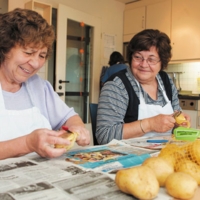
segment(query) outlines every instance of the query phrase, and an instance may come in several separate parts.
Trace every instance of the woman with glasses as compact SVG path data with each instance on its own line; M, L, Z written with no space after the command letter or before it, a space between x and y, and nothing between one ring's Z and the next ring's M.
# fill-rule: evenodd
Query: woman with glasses
M148 29L140 32L133 37L129 43L128 50L128 56L129 68L119 72L112 77L105 83L100 95L98 106L96 136L99 144L105 144L109 142L113 139L118 139L118 140L144 136L159 136L170 135L175 125L175 120L172 114L176 111L181 110L179 103L178 94L177 90L170 77L163 71L167 66L171 58L171 49L170 40L168 36L158 30ZM190 121L190 117L185 114L186 119Z

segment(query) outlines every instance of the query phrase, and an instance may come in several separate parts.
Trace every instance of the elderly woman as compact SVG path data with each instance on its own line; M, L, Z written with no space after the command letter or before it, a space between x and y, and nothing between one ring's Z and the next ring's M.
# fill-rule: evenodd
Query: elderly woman
M83 146L89 144L90 139L88 130L85 129L81 119L73 108L69 108L59 97L54 91L51 85L48 81L42 79L36 74L44 65L51 52L52 44L55 38L53 28L37 12L24 9L15 9L13 11L0 15L0 91L0 159L24 155L31 152L35 152L44 157L56 157L61 155L66 152L66 148L57 149L53 148L55 144L69 145L71 141L58 137L65 132L62 130L58 131L63 125L67 126L70 130L78 133L77 143Z
M147 29L140 32L131 39L128 49L128 59L130 67L116 74L106 82L101 92L98 105L96 138L99 144L105 144L109 142L113 139L118 139L118 140L144 136L159 136L170 135L172 129L175 125L175 120L172 114L176 111L181 110L179 103L177 90L171 79L163 70L166 68L171 57L171 49L170 40L168 36L158 30ZM184 114L187 120L190 120L189 116Z

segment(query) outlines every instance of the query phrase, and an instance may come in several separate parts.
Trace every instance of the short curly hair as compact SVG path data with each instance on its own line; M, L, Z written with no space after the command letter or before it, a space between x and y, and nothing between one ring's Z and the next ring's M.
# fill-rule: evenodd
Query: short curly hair
M41 15L34 11L26 9L17 8L12 11L2 14L0 14L0 35L1 39L0 40L0 64L2 64L5 60L7 54L11 49L17 45L19 45L23 47L30 45L33 47L47 47L47 54L46 58L48 58L52 51L52 45L55 39L55 35L53 27L47 23L47 22Z
M152 46L156 47L156 49L159 55L161 62L161 70L167 69L166 68L172 56L171 50L172 48L171 46L169 37L164 33L154 29L146 29L136 34L130 41L128 45L128 60L130 67L131 65L132 59L132 55L137 52L140 51L148 51Z

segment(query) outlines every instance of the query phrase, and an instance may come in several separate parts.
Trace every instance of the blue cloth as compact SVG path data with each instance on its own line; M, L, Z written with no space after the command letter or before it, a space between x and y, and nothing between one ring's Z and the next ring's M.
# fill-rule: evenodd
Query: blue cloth
M111 75L115 74L117 72L127 68L127 65L125 64L115 64L111 66L106 70L106 71L102 79L102 82L105 83Z

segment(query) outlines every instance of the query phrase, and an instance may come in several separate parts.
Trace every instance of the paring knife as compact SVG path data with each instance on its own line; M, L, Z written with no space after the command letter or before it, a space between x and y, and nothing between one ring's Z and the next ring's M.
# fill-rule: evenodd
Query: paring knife
M73 132L69 130L67 126L62 126L62 129L68 132L69 133L73 133Z

